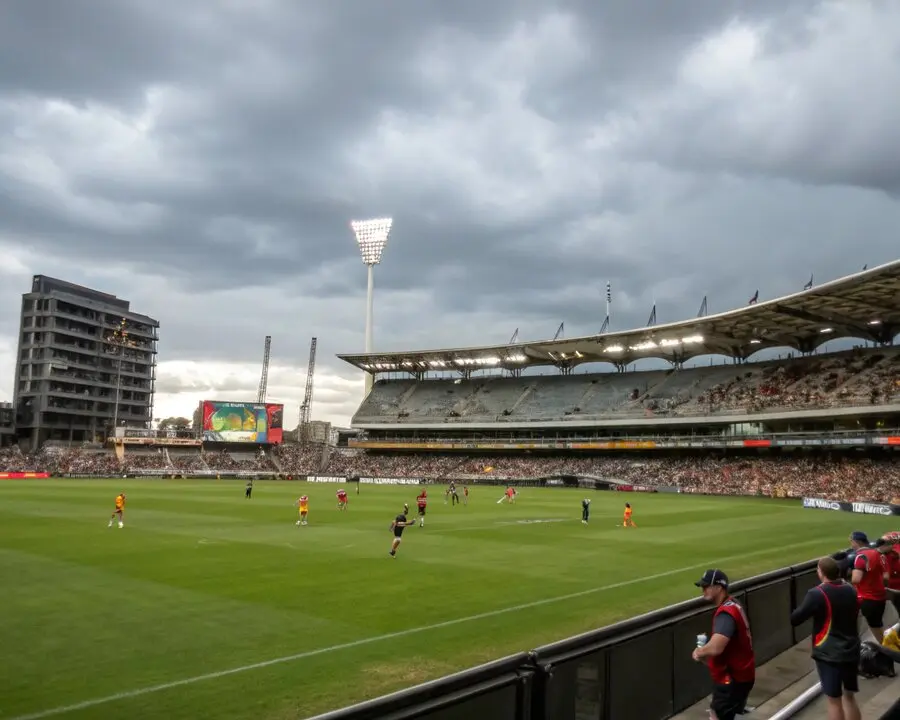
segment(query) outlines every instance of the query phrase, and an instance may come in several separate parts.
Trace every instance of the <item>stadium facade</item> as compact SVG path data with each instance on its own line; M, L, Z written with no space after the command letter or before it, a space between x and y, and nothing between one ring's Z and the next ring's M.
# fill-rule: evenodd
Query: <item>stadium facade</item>
M31 292L23 294L14 387L17 439L22 449L36 450L46 441L82 442L104 442L113 426L147 428L152 420L159 322L151 317L133 312L129 302L112 295L46 276L33 276Z
M497 346L338 356L378 380L353 417L352 425L366 434L352 445L373 450L423 450L608 449L609 441L653 436L753 437L772 433L827 432L896 426L900 413L900 350L893 345L900 328L900 261L891 262L787 296L714 315L616 333ZM841 353L819 353L825 342L852 338L863 342ZM665 370L628 370L636 361L651 358L668 361ZM759 351L782 349L781 357L754 363ZM696 362L704 355L712 358L709 366ZM603 363L607 372L596 372Z

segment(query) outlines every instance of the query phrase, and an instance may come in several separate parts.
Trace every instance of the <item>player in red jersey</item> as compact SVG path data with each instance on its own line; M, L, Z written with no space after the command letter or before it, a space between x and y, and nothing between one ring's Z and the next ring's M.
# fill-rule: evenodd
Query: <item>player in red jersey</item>
M336 495L338 502L338 510L345 510L348 505L348 496L346 491L342 488L337 491Z
M900 614L900 542L896 542L899 538L895 538L889 533L877 542L878 550L882 553L887 575L887 584L888 596Z
M423 489L416 499L419 522L420 527L424 527L424 523L427 505L427 491Z
M852 567L851 582L856 587L860 605L860 613L866 620L877 643L881 642L883 635L883 617L887 599L886 584L888 577L888 571L884 557L878 550L871 548L866 534L861 531L854 531L850 537L851 546L856 553Z

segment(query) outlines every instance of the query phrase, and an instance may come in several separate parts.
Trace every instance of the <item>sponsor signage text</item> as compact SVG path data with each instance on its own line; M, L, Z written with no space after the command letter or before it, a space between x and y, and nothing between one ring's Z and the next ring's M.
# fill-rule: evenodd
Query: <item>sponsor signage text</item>
M837 501L818 498L803 497L803 508L822 509L849 512L861 514L888 516L900 515L900 505L888 503L865 502L859 501L855 502Z

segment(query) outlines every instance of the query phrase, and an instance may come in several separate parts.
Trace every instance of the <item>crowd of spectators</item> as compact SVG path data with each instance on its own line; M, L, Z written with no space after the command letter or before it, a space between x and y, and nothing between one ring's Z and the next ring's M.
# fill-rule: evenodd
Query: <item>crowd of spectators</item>
M326 474L373 476L418 477L437 479L444 477L465 478L527 479L563 475L577 475L647 486L675 486L686 492L799 497L806 496L846 500L882 500L900 497L900 463L889 459L845 458L824 456L814 459L697 455L673 457L654 455L639 456L531 455L463 456L456 454L390 454L376 455L335 453L322 471Z
M254 472L300 477L310 474L343 476L424 478L435 482L448 478L476 480L519 480L568 475L618 481L634 485L679 487L683 492L797 497L812 496L829 499L885 501L900 497L900 464L896 460L830 455L795 457L759 457L699 455L665 456L655 454L613 456L560 454L475 456L456 453L376 453L312 446L284 446L274 453L233 453L221 452L168 454L163 451L129 453L121 463L112 452L80 449L52 449L27 457L17 447L0 450L0 472L48 472L55 475L89 475L108 476L145 471L168 471L178 475L199 472Z
M755 412L777 409L823 409L851 405L870 405L900 402L900 356L895 352L866 352L858 351L834 356L827 355L765 366L761 370L748 366L747 372L712 388L696 398L696 403L711 414L727 411L744 410Z
M639 371L624 373L576 373L565 378L551 375L522 375L519 379L475 376L464 382L457 379L396 380L378 384L357 412L357 420L405 424L422 421L463 423L479 421L510 422L543 419L718 415L827 409L840 407L900 404L900 348L858 348L848 351L749 363L690 367L669 372Z
M33 454L25 454L17 446L0 449L0 472L45 472L53 475L64 476L92 475L114 477L119 475L145 472L180 474L217 472L237 472L280 473L280 468L263 452L256 453L200 452L174 451L170 453L163 449L126 452L121 460L110 450L76 447L50 447Z

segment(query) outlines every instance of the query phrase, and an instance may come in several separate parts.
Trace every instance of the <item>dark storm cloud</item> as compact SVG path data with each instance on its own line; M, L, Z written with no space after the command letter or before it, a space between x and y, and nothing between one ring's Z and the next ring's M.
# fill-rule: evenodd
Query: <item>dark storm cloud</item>
M660 322L693 316L705 294L716 311L744 304L758 286L765 297L798 289L813 271L819 281L895 256L900 130L899 10L876 3L691 1L653 2L402 0L387 3L268 0L192 4L130 0L5 3L0 10L0 243L60 262L62 272L89 277L92 265L121 267L120 289L164 320L164 359L220 359L225 327L231 361L256 362L261 334L272 332L284 362L300 365L311 334L322 337L325 367L335 368L331 353L360 349L365 275L347 221L391 212L396 224L377 275L377 347L499 341L520 326L524 336L551 335L563 320L568 333L596 331L605 310L605 283L612 281L615 326L643 325L655 301ZM164 387L188 393L194 380L170 377ZM253 384L243 376L234 391Z

